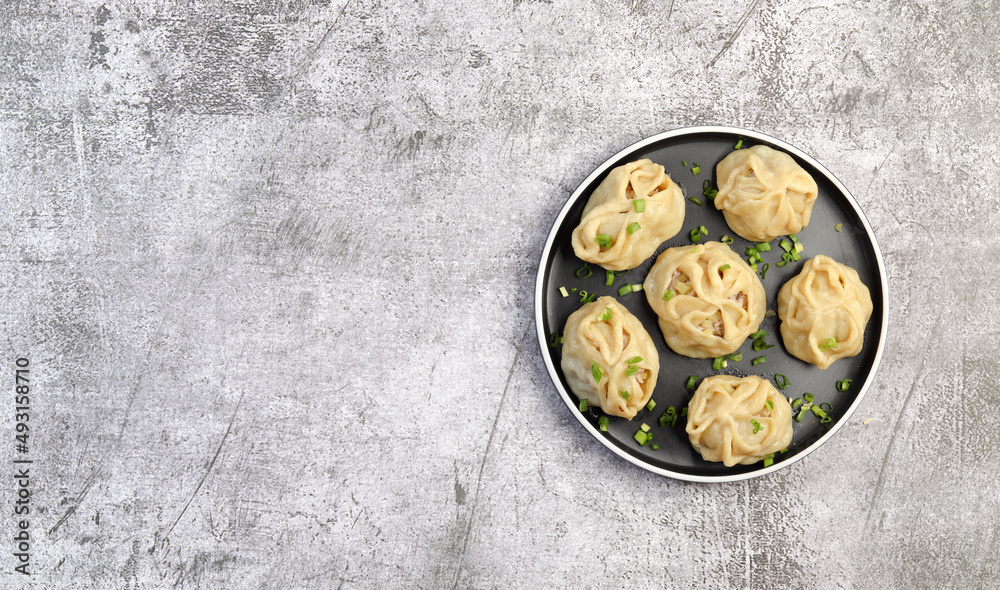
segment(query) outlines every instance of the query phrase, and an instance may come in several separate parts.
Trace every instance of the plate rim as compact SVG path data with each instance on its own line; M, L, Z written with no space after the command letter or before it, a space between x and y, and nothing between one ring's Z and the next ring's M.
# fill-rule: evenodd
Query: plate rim
M711 125L683 127L659 133L633 143L608 158L584 179L571 194L553 222L539 258L534 297L536 332L542 358L554 386L570 412L592 436L618 456L633 464L653 473L679 480L698 483L735 482L763 476L793 465L820 447L845 425L860 405L875 380L884 351L888 334L890 298L885 262L875 234L867 217L852 194L843 183L816 159L791 144L764 133L739 127ZM730 134L762 141L781 148L804 160L821 172L842 194L858 216L871 242L878 268L882 295L881 329L869 377L841 418L822 436L788 459L763 468L739 474L712 476L687 474L658 467L624 451L603 435L580 413L566 388L562 385L550 354L546 354L548 338L543 329L544 322L542 304L546 271L545 261L549 258L558 232L573 205L581 198L584 189L626 155L658 142L678 137L706 133Z

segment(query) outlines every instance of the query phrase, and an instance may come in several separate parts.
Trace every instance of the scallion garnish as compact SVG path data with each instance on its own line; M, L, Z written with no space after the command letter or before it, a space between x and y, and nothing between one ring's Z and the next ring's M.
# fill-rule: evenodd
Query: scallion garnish
M758 252L764 252L771 251L772 249L771 244L770 246L769 242L766 242L762 243L758 243L755 247Z
M842 223L837 223L835 226L835 231L840 232L842 231L843 225Z
M779 242L779 246L786 252L790 252L792 249L792 245L788 240L784 239L783 239Z
M803 400L808 403L810 403L814 401L814 396L812 393L806 392L803 396Z
M648 424L644 423L640 425L640 427L642 431L647 432L649 432L650 428Z
M761 339L765 338L768 334L767 332L762 329L759 329L759 330L750 335L749 338L754 339Z
M696 389L696 387L699 377L693 375L688 377L685 385L686 389L692 390Z
M738 150L742 148L745 139L741 137L740 137L734 148L736 150Z
M798 241L796 234L792 233L793 234L788 234L788 238L794 243L797 243Z
M774 405L772 401L770 400L766 400L765 404L769 409L773 409L774 407Z
M703 196L711 200L714 200L718 193L718 190L712 187L710 179L706 179L703 183Z
M623 399L628 400L630 399L631 395L628 391L619 391L620 395Z
M686 406L681 409L680 415L679 415L682 419L686 417L688 413L688 407Z
M598 419L599 430L603 432L607 432L609 425L610 419L606 416L600 416Z
M733 361L735 362L741 362L743 357L742 352L737 351L728 355L728 359Z
M622 286L618 291L619 296L623 296L628 293L632 292L632 288L630 284L625 284L627 285Z
M693 163L695 164L691 170L693 175L697 175L701 172L701 168L700 167L697 163Z
M682 165L686 168L688 165L686 161L682 160Z
M719 269L720 272L731 268L731 265L727 264L720 266Z
M645 199L638 198L633 200L633 204L635 212L639 213L644 212L645 208L645 203L646 205Z
M801 259L801 255L798 250L793 249L792 252L789 253L791 261L796 262L800 260Z
M757 434L763 428L761 424L755 419L751 419L751 423L753 426L753 434Z
M791 407L794 409L801 405L802 405L803 401L801 398L797 398L791 403Z
M766 362L767 359L766 356L763 356L752 359L752 366L755 366L761 363Z
M690 231L689 236L690 241L694 243L699 243L701 238L701 234L699 229L695 228Z
M819 406L823 409L828 412L831 412L833 409L832 405L828 402L824 402Z
M637 222L633 222L627 226L627 233L630 235L634 234L637 231L641 229L641 225Z
M712 366L713 370L721 370L727 366L727 358L724 354L723 356L717 357L713 359L713 364Z
M837 382L836 385L837 390L843 392L847 391L851 388L852 379L844 379Z
M585 398L580 400L579 405L579 409L580 413L587 412L589 408L589 404L588 400Z
M641 446L646 446L653 438L651 434L640 429L635 433L634 438Z
M670 299L676 295L676 291L668 289L664 294L663 296L663 300L666 301L670 300Z
M643 284L637 283L636 284L632 284L630 285L631 289L631 292L639 292L643 291Z
M765 263L761 266L760 270L760 274L762 279L766 277L766 273L769 269L769 263Z
M599 234L595 237L595 241L601 248L609 248L612 244L612 240L610 236L606 234Z
M837 349L838 344L835 338L828 338L823 341L823 343L819 346L820 350Z
M772 465L774 461L774 453L772 453L768 455L768 456L764 458L763 465L764 467L768 467Z
M584 263L584 266L577 270L575 274L577 278L587 278L592 275L592 271L589 267L589 263Z
M560 294L564 297L568 297L569 293L568 292L564 286L561 286L559 289Z
M552 347L563 343L563 338L559 335L558 331L551 333L548 342L549 346Z
M650 445L650 448L655 451L659 450L659 445L655 444L651 444L653 445Z
M671 427L675 426L678 418L678 415L675 408L673 406L669 406L664 412L659 419L659 423L661 427L665 427L669 426Z
M651 411L655 408L656 404L655 400L650 399L646 406L647 410Z
M601 379L604 373L604 372L597 364L595 360L592 364L592 375L595 381L596 382L600 382Z
M606 271L606 278L605 285L610 287L613 283L614 279L616 275L613 271Z
M637 366L634 365L630 366L626 369L626 376L631 376L635 375L638 371L639 369Z
M695 204L699 206L700 206L704 205L702 201L696 197L689 197L688 200Z
M784 390L789 384L787 377L779 373L774 374L774 378L776 385L780 390Z
M606 321L610 320L613 316L613 312L609 307L605 307L605 309L599 317L600 321Z
M730 245L734 243L734 239L730 236L726 235L724 235L721 239L720 241L725 244Z
M636 356L626 360L627 365L628 364L635 364L640 362L644 359L640 356Z

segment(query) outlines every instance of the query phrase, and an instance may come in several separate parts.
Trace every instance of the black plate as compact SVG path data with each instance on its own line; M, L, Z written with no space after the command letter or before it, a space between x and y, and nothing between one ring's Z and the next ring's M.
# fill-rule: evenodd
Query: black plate
M791 464L822 444L849 419L873 380L884 347L888 316L886 275L883 260L871 227L847 189L816 160L782 141L748 130L726 127L698 127L667 132L636 143L607 160L577 188L559 214L543 249L536 285L536 321L542 355L559 394L588 431L619 456L653 472L688 481L732 481L762 475ZM781 342L777 316L766 317L760 328L768 332L767 342L776 346L765 351L755 352L749 339L740 348L744 358L720 371L712 370L712 359L692 359L678 355L668 348L643 292L618 295L623 284L641 284L659 253L669 247L691 244L689 231L703 224L709 232L701 241L719 241L725 234L734 237L733 250L741 256L750 244L730 230L721 212L702 193L706 178L717 188L715 165L733 149L739 138L745 138L743 148L760 143L790 154L817 181L819 193L809 225L797 235L804 246L802 260L778 268L782 250L772 241L772 250L761 255L770 266L762 281L768 296L768 310L776 310L779 287L801 271L803 262L822 253L857 270L870 291L875 309L865 332L864 348L858 356L839 360L824 371L788 355ZM691 447L681 419L675 427L661 427L657 420L667 407L685 408L692 392L684 387L689 376L707 377L714 374L757 375L774 381L774 374L786 375L789 384L781 393L794 399L808 392L815 395L815 403L828 402L833 406L832 422L822 424L811 411L793 427L793 439L787 453L777 455L773 465L728 466L703 460ZM576 396L570 393L560 366L561 346L549 346L550 334L562 331L568 316L581 305L581 291L613 296L640 319L658 347L661 367L653 397L655 409L642 411L631 421L612 417L607 433L598 429L599 410L580 413ZM686 200L685 220L681 232L635 269L616 278L612 287L605 286L605 270L591 264L592 275L582 279L575 275L585 264L575 256L570 237L593 190L612 168L643 157L662 165L687 196L701 199L703 206ZM638 444L633 437L643 423L650 425L656 450ZM838 380L853 379L849 391L837 391ZM766 354L767 361L752 367L751 359ZM700 175L691 173L694 162L701 166ZM559 288L576 289L565 298Z

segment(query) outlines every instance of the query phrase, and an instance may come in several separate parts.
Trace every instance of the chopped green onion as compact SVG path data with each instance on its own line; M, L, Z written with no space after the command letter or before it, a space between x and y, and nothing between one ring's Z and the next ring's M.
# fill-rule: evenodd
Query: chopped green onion
M724 356L717 357L713 359L713 364L712 366L713 370L720 370L727 366L727 358L724 354Z
M839 232L842 231L843 225L842 223L837 223L835 226L835 231Z
M726 264L719 267L719 271L722 271L727 270L731 268L731 265L727 264Z
M762 337L753 341L753 345L752 346L755 351L762 351L774 347L774 345L770 345L766 343L766 342Z
M836 349L839 346L835 338L826 338L820 346L820 350Z
M649 442L652 437L650 434L639 429L635 434L633 438L642 446L644 446L649 443Z
M691 171L695 175L700 174L701 170L700 166L696 163L695 162L694 166Z
M744 140L744 138L740 137L734 148L736 150L738 150L742 148Z
M631 292L639 292L643 291L643 284L637 283L636 284L632 284L630 285L631 289Z
M669 426L671 427L675 426L678 418L678 415L675 408L673 406L669 406L663 413L659 419L659 423L661 427L665 427Z
M781 261L776 263L777 267L783 267L787 265L791 260L791 255L786 252L782 254L782 259Z
M633 222L627 226L627 233L630 235L634 234L637 231L641 229L641 225L637 222Z
M635 364L640 362L644 359L640 356L636 356L626 360L627 365L628 364Z
M770 453L767 457L764 458L763 465L764 467L768 467L772 465L774 461L774 453Z
M718 193L718 190L711 186L711 179L706 179L703 183L703 196L711 200L714 200Z
M633 200L633 204L635 212L639 213L644 212L645 208L645 199L638 198Z
M653 451L659 450L659 445L655 444L653 444L649 446Z
M588 263L584 263L584 266L576 271L576 278L588 278L592 273Z
M755 366L761 363L766 362L767 359L766 356L763 356L752 359L752 366Z
M690 241L694 243L699 243L701 238L701 234L698 228L691 230L689 234Z
M800 405L802 405L803 401L800 397L799 399L795 399L790 406L794 409L798 407Z
M761 279L765 278L766 274L766 273L769 269L769 263L764 263L761 267L760 271Z
M813 413L818 417L822 419L828 416L826 412L819 406L814 405L810 408Z
M794 261L799 261L801 258L799 251L793 249L793 250L790 254L791 261L796 262Z
M789 384L787 377L779 373L774 374L774 378L776 385L780 390L784 390Z
M680 413L680 418L684 418L687 416L688 412L688 407L686 406L684 407L683 407Z
M688 166L687 162L682 160L682 165L686 168Z
M836 385L837 390L844 392L849 390L851 386L853 379L844 379L837 382Z
M738 351L729 355L728 356L729 360L733 360L734 362L738 362L742 361L743 356L741 352Z
M598 419L599 430L603 432L607 432L608 430L610 420L609 420L608 416L600 416Z
M551 333L549 338L548 343L550 347L558 345L563 343L563 337L559 336L558 331Z
M823 409L829 412L833 410L833 409L832 405L828 402L824 402L819 406Z
M613 271L606 271L606 278L605 285L610 287L613 283L616 275Z
M753 434L757 434L763 427L762 426L756 419L752 419L751 422L754 428L753 429Z
M569 294L564 286L561 286L559 289L560 294L564 297L568 297Z
M779 242L779 246L786 252L790 252L792 249L792 244L787 240L783 239Z
M580 400L579 405L579 409L580 413L587 412L589 408L589 404L588 400L585 398Z
M620 395L623 399L628 400L630 399L631 395L628 391L619 391Z
M795 252L800 253L804 250L804 246L801 242L795 244L794 249Z
M676 291L668 289L664 294L663 296L663 300L666 301L670 300L670 299L676 295Z
M622 286L618 291L619 296L623 296L631 292L632 292L632 286L629 284L625 284L627 285Z
M755 247L758 252L765 252L773 250L769 242L768 241L763 243L758 243Z
M721 239L720 241L725 244L730 245L734 243L734 239L728 235L724 235Z
M610 236L606 234L599 234L595 237L595 241L601 248L609 248L612 244L612 240Z
M595 382L600 382L601 378L604 372L597 364L595 360L592 364L592 374Z
M774 405L772 401L771 400L767 400L765 403L765 404L769 409L773 409L774 407Z
M639 369L637 366L633 365L627 368L626 372L626 376L631 376L635 375L638 371Z
M700 206L704 205L702 201L696 197L689 197L688 200L699 206Z
M580 290L579 293L581 298L579 302L584 303L589 299L589 295L588 291L584 290Z
M696 385L700 377L692 375L688 377L685 385L686 389L691 390L696 389Z
M803 407L795 417L794 420L797 422L801 422L807 410L806 410L804 406Z
M604 312L598 317L602 321L606 321L610 320L613 316L613 312L612 311L609 307L605 307L605 308Z
M804 401L810 403L814 401L814 395L811 393L806 392L803 396Z
M797 243L798 241L796 234L792 233L793 234L788 234L788 238L794 243Z
M768 333L762 329L759 329L759 330L750 335L749 338L754 339L762 339L768 335Z
M591 293L587 296L584 298L582 298L581 303L587 303L595 301L597 297L597 293L595 292L596 293Z
M647 423L642 423L640 429L644 432L649 432L650 428Z
M752 246L745 248L745 255L751 258L755 258L758 253L758 251Z
M652 411L655 407L656 406L656 402L654 400L650 399L646 406L646 407L648 411Z

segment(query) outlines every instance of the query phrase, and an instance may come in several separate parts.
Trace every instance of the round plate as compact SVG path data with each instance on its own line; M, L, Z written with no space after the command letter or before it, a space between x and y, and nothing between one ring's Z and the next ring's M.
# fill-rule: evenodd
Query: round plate
M815 159L786 143L753 131L728 127L697 127L672 131L643 140L616 154L591 173L574 192L558 216L544 246L536 283L536 322L542 355L554 384L571 412L594 437L622 458L656 473L688 481L734 481L767 474L797 461L829 439L849 419L872 382L885 344L888 317L886 273L882 256L869 223L846 188ZM744 359L714 372L711 359L691 359L674 353L666 345L655 316L642 292L618 294L624 284L641 284L659 253L668 247L690 245L689 232L703 224L709 232L700 241L719 241L725 234L735 238L731 248L740 256L751 243L737 236L726 223L722 214L703 194L703 183L708 179L717 189L716 164L732 151L741 137L745 148L760 143L790 154L816 181L820 192L808 226L797 235L804 248L801 260L778 268L782 251L772 239L772 251L760 254L769 267L763 279L769 310L776 310L780 286L800 272L805 260L822 253L857 270L870 291L875 309L866 329L863 351L857 356L838 360L825 371L790 356L782 345L776 316L766 317L760 327L768 333L767 342L775 347L755 352L749 339L739 348ZM789 384L780 392L794 400L812 392L816 404L831 403L833 421L823 424L809 411L800 422L793 422L793 439L786 453L777 454L771 467L762 464L728 466L703 460L690 444L681 418L674 426L660 426L659 418L668 407L685 408L693 392L685 388L689 376L705 377L716 374L755 375L774 381L774 374L784 374ZM561 346L548 344L553 332L561 334L568 316L581 306L582 293L613 296L640 320L657 346L661 367L653 397L655 409L642 411L631 421L611 416L607 432L599 431L600 410L578 411L579 399L570 392L561 368ZM593 191L612 168L643 157L662 165L688 197L701 199L703 206L687 200L683 230L638 267L616 278L612 286L607 286L604 268L590 264L591 275L580 279L576 273L585 265L574 253L570 238ZM651 426L652 444L640 445L633 437L643 423ZM842 379L852 379L851 387L842 393L835 385ZM766 361L754 366L750 360L766 355ZM691 172L695 163L700 164L700 174ZM559 287L565 287L570 296L563 296Z

